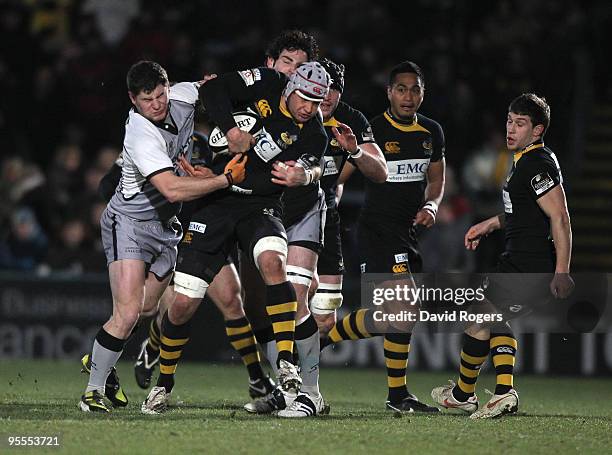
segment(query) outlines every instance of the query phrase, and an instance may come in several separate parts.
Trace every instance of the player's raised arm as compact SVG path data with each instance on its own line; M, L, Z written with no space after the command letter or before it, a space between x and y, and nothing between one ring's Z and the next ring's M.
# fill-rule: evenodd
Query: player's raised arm
M238 128L232 114L233 106L255 101L262 96L261 85L262 80L269 81L276 81L281 88L286 82L285 76L272 69L262 68L254 68L246 70L226 73L208 81L200 87L199 93L202 105L209 114L211 119L226 135L230 153L246 153L256 141L251 134Z
M348 153L352 163L359 169L366 178L376 183L382 183L386 181L388 173L385 158L377 144L373 142L369 142L358 145L356 136L348 125L338 122L338 126L331 129L340 146Z

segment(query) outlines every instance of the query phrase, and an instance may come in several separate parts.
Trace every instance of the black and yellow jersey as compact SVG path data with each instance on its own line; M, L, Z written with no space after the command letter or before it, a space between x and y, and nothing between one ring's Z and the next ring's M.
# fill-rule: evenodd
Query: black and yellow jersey
M551 249L550 220L537 203L537 200L562 183L562 175L558 161L554 153L539 140L514 155L514 162L503 189L503 197L505 217L505 229L506 251L521 253L549 253Z
M348 125L356 136L357 144L374 143L375 141L371 126L363 114L342 101L340 101L332 117L323 123L328 137L328 144L326 152L323 158L322 169L321 185L325 193L326 201L328 207L336 207L335 199L337 184L337 180L348 158L348 153L340 147L332 131L332 127L337 127L339 122Z
M338 105L331 119L323 123L328 140L326 152L321 162L322 174L320 181L320 185L325 194L327 208L331 209L336 206L335 197L338 177L348 158L348 153L340 147L331 129L333 127L337 127L339 122L348 125L352 130L356 137L358 145L369 142L373 144L374 140L370 124L362 113L341 101ZM317 193L318 187L316 183L307 187L287 188L283 194L283 201L284 207L283 216L286 227L303 217L317 201Z
M371 123L374 136L387 161L388 175L387 182L377 183L365 180L365 203L361 213L361 220L369 224L384 223L392 223L410 227L416 214L424 202L424 191L427 185L427 172L430 162L438 162L443 159L445 152L445 142L442 127L435 121L419 113L413 122L409 123L397 119L388 111L374 118Z
M213 123L226 132L236 125L231 112L238 107L250 105L259 112L263 126L262 130L256 134L256 144L247 152L248 158L245 180L239 184L233 185L230 189L237 193L247 195L272 195L280 197L285 187L271 182L272 164L276 161L285 161L296 160L304 154L311 154L320 160L325 151L327 140L320 115L316 115L305 123L296 123L284 103L282 94L287 81L286 76L272 69L264 68L255 68L247 70L227 73L209 81L200 88L200 98Z

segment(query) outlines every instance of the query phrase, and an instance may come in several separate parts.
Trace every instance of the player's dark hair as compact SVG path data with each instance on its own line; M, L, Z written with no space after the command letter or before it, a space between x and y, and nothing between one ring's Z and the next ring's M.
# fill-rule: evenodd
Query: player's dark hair
M322 58L318 60L332 78L331 89L335 89L342 93L344 89L344 75L345 69L344 65L336 63L327 58Z
M404 61L393 67L389 75L389 86L392 86L395 81L396 75L404 73L411 73L416 74L420 81L423 87L425 86L425 80L424 75L420 67L415 63L411 61Z
M543 137L547 130L550 124L550 107L544 98L532 93L524 93L513 100L510 104L508 110L513 113L519 115L524 115L529 116L533 126L542 125L545 127L541 137Z
M164 85L168 84L168 78L166 70L156 62L143 60L136 63L129 69L126 80L128 89L135 96L142 92L149 93L155 89L159 84Z
M289 51L301 50L305 52L309 61L318 59L319 53L319 49L315 37L300 30L295 29L293 30L285 30L271 41L266 50L266 56L276 60L279 58L281 52L285 49Z

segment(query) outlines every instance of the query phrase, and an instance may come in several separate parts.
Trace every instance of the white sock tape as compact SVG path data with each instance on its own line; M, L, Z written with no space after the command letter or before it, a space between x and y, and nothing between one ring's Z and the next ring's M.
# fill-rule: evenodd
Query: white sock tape
M313 271L299 266L287 265L286 269L287 275L289 281L295 284L300 284L306 286L310 286L312 279L313 275Z
M187 274L181 272L175 271L174 278L174 290L177 292L192 298L198 298L200 299L204 297L209 285L207 282L200 278Z

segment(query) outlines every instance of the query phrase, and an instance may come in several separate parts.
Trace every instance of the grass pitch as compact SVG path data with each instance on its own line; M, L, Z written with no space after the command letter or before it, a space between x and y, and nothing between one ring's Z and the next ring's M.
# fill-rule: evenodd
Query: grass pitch
M381 453L469 453L609 453L612 430L612 381L608 379L591 379L521 376L515 381L521 400L519 415L488 421L470 421L466 415L444 412L439 415L406 414L401 416L385 411L386 379L384 370L323 369L321 380L322 393L331 406L331 415L318 418L292 420L250 415L241 409L247 400L246 373L241 366L184 363L179 366L172 410L162 416L146 416L139 413L140 404L147 394L134 383L131 363L121 363L118 368L122 384L130 400L129 406L107 415L85 414L77 410L77 402L86 384L86 375L79 374L79 362L21 361L1 360L0 368L0 453L51 453L108 454L123 453L136 454L223 453L227 454L262 453L336 454ZM431 404L430 390L456 374L409 373L410 390ZM60 448L17 448L6 445L8 436L60 436ZM493 388L494 377L485 375L479 379L479 392L481 403L488 399L483 387Z

